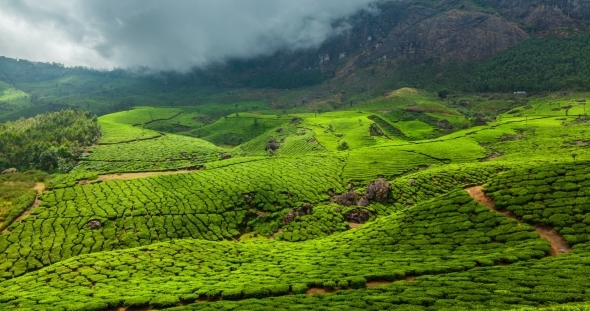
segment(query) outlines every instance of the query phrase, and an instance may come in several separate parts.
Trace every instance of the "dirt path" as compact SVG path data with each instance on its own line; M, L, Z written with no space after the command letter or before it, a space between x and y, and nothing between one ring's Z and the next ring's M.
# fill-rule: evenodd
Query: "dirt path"
M197 172L199 170L179 170L177 171L169 171L149 172L127 173L99 175L97 179L104 182L118 180L129 180L156 176L171 175L189 173L193 172ZM79 182L79 185L89 184L91 182L87 180L83 180Z
M500 211L496 209L494 204L493 199L485 195L485 194L482 190L483 186L474 186L476 187L467 188L466 190L472 198L481 204L486 206L492 210L497 213L502 214L509 218L514 219L518 221L518 225L521 225L521 221L515 215L508 211Z
M563 253L571 253L572 249L569 245L556 231L549 227L545 226L536 226L535 228L538 233L544 238L550 242L552 248L551 253L552 256L556 256Z
M551 256L556 256L563 253L571 253L572 249L566 241L553 229L547 226L541 225L536 225L535 228L536 232L550 243L552 249L550 253ZM521 220L516 217L515 215L508 211L500 211L496 209L492 198L486 196L482 190L483 186L477 186L465 189L473 199L489 208L495 212L502 214L509 218L517 220L519 225L521 225Z
M365 225L360 223L355 223L349 222L348 225L350 229L354 229L362 226Z
M42 182L40 182L35 184L36 185L32 188L37 192L37 194L33 203L31 207L24 211L19 217L15 219L12 223L19 222L26 216L30 215L32 209L34 209L40 206L41 202L39 198L40 195L44 192L45 192L45 184ZM7 232L9 228L5 228L2 232L3 233Z
M39 198L39 197L45 190L45 184L42 182L38 183L37 182L35 186L33 189L37 191L37 195L34 202L33 206L28 210L24 213L30 213L30 210L35 208L39 207L39 206L41 202Z

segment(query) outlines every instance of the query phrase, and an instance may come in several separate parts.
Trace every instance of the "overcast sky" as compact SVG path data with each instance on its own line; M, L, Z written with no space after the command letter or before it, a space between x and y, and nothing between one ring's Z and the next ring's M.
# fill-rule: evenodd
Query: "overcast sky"
M0 7L0 55L37 61L62 63L68 66L80 65L98 68L149 66L155 69L167 69L186 70L191 67L224 60L230 57L247 57L268 54L280 48L297 49L317 46L330 36L347 30L351 25L336 22L368 7L374 0L114 0L2 0Z

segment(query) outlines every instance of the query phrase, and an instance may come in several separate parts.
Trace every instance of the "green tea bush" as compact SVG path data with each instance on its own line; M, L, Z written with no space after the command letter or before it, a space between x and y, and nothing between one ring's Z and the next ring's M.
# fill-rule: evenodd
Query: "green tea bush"
M308 215L299 216L292 222L287 224L282 227L282 232L276 235L275 239L295 242L296 241L302 241L321 237L329 235L335 232L341 232L347 230L347 224L344 220L342 213L342 211L338 212L339 207L335 206L318 206L314 208L312 213Z
M299 126L295 124L285 124L279 127L271 129L262 135L237 147L240 150L244 152L244 155L253 156L260 156L267 155L266 147L270 139L273 139L280 144L279 149L273 154L277 156L294 156L320 152L324 152L328 150L317 141L315 133L312 129Z
M394 215L382 217L357 229L328 236L321 239L292 243L264 240L254 240L240 243L230 242L217 242L195 239L178 239L132 249L84 254L0 283L0 297L7 297L4 303L0 302L0 308L10 308L31 304L39 308L57 306L57 302L40 303L30 294L60 297L60 301L83 305L107 299L119 299L123 303L137 298L140 292L151 300L182 294L197 294L202 298L222 297L226 299L239 299L243 297L264 297L286 292L289 285L293 293L303 293L312 287L334 287L347 285L353 288L363 288L368 280L402 280L408 276L447 274L474 269L478 262L488 260L495 264L516 262L544 257L550 250L549 244L534 233L534 227L522 225L471 200L465 191L460 190L420 204ZM403 297L420 305L433 303L422 295ZM26 270L28 266L17 260L12 270L4 270L12 275L17 273L16 268ZM25 227L17 226L12 230L22 233L31 223L27 222ZM79 244L72 244L72 252L85 249ZM20 253L35 252L35 248L25 250L21 248ZM92 283L96 284L95 290L88 290ZM84 293L94 293L99 295L89 296ZM272 290L278 283L281 288ZM84 236L75 235L82 241Z
M256 212L271 213L299 207L305 202L323 202L329 199L328 191L345 192L339 174L343 164L338 157L306 157L306 158L276 159L241 164L199 172L132 180L107 182L54 190L41 195L42 204L20 223L15 223L8 227L8 231L0 235L0 258L7 260L1 268L5 275L0 274L1 279L22 274L76 255L138 246L175 239L190 238L216 241L236 238L246 231L248 220L258 216ZM90 221L98 221L101 227L94 230L89 227ZM318 166L323 168L322 172L315 171ZM12 255L21 253L18 257Z
M73 173L97 172L104 173L156 171L198 167L208 162L218 161L222 153L232 154L232 152L218 147L208 142L195 138L170 134L158 138L147 140L142 140L125 143L94 146L81 159L81 163L74 169ZM234 152L234 156L238 154Z
M495 204L498 209L509 211L529 224L550 226L564 237L567 242L571 245L590 242L590 235L586 228L586 224L590 218L590 194L584 188L590 184L590 170L587 162L563 164L548 164L541 166L511 171L500 175L492 180L484 190L488 195L494 198Z

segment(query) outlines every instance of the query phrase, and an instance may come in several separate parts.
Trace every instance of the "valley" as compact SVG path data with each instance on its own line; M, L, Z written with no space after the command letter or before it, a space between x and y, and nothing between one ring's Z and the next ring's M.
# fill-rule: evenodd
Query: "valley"
M1 277L0 304L5 308L61 310L133 310L138 307L177 310L267 310L279 308L295 310L304 305L329 309L331 305L345 305L347 309L443 309L451 305L465 309L511 309L550 304L587 301L585 291L571 286L584 283L586 245L590 240L585 226L587 169L589 158L585 107L577 101L587 93L530 97L525 105L514 107L479 126L468 125L475 120L425 91L405 87L350 110L270 114L259 111L233 113L207 125L194 122L194 115L180 108L138 107L97 118L101 136L82 151L71 171L44 178L46 182L29 184L40 192L36 201L5 226L0 238ZM159 122L184 125L186 131L172 133L149 129ZM215 136L194 137L191 133L214 125ZM234 136L243 141L235 147L218 138ZM503 95L508 100L518 100L517 95ZM566 281L568 286L553 286Z
M29 1L6 1L0 9L0 159L0 310L37 311L266 311L270 310L391 311L589 311L590 305L590 117L585 105L590 99L590 0L482 0L168 1Z

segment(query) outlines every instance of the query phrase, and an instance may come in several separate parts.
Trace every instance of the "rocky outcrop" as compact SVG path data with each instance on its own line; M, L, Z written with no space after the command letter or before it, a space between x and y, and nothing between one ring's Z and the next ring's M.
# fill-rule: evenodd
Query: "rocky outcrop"
M284 225L290 223L294 221L296 217L311 214L313 210L313 205L312 207L311 203L305 202L299 209L293 210L287 213L284 217L282 221L283 226Z
M273 138L271 138L268 142L265 148L266 151L269 151L274 152L280 148L280 144Z
M422 63L435 60L446 61L470 61L484 59L523 41L531 35L552 30L557 31L567 28L583 30L590 25L590 0L533 0L529 1L515 0L483 0L476 3L454 0L420 2L409 0L381 2L378 6L378 13L360 12L348 22L354 27L341 35L329 39L317 49L290 53L279 53L265 60L264 63L279 70L294 70L298 68L313 68L334 69L338 75L352 73L356 69L392 59L402 58L414 63Z
M370 200L375 200L378 202L385 202L388 198L391 191L391 187L387 180L383 178L379 178L378 180L374 181L368 185L365 193L365 197Z
M94 230L100 229L102 226L101 222L96 220L91 220L93 221L89 221L88 225L89 229Z
M364 209L356 209L351 211L344 215L344 221L360 224L367 222L370 218L372 214L368 210Z
M388 198L391 191L391 187L389 183L384 178L380 178L377 180L372 182L368 185L364 195L354 191L350 191L346 193L333 197L333 202L343 206L351 206L355 205L361 207L365 207L370 205L370 201L373 200L379 202L385 202Z
M493 55L527 39L529 35L515 23L509 21L502 17L488 14L463 11L454 9L419 21L409 27L395 27L388 36L365 57L359 59L359 66L385 58L390 59L402 56L414 63L419 63L432 60L462 62L488 58Z
M0 174L4 175L9 174L13 174L18 173L18 170L15 168L10 168L5 170Z
M520 23L527 25L533 28L530 30L544 31L553 28L568 26L579 26L585 21L590 21L590 0L562 0L558 1L550 0L525 1L517 0L484 0L486 5L499 11L503 16Z

